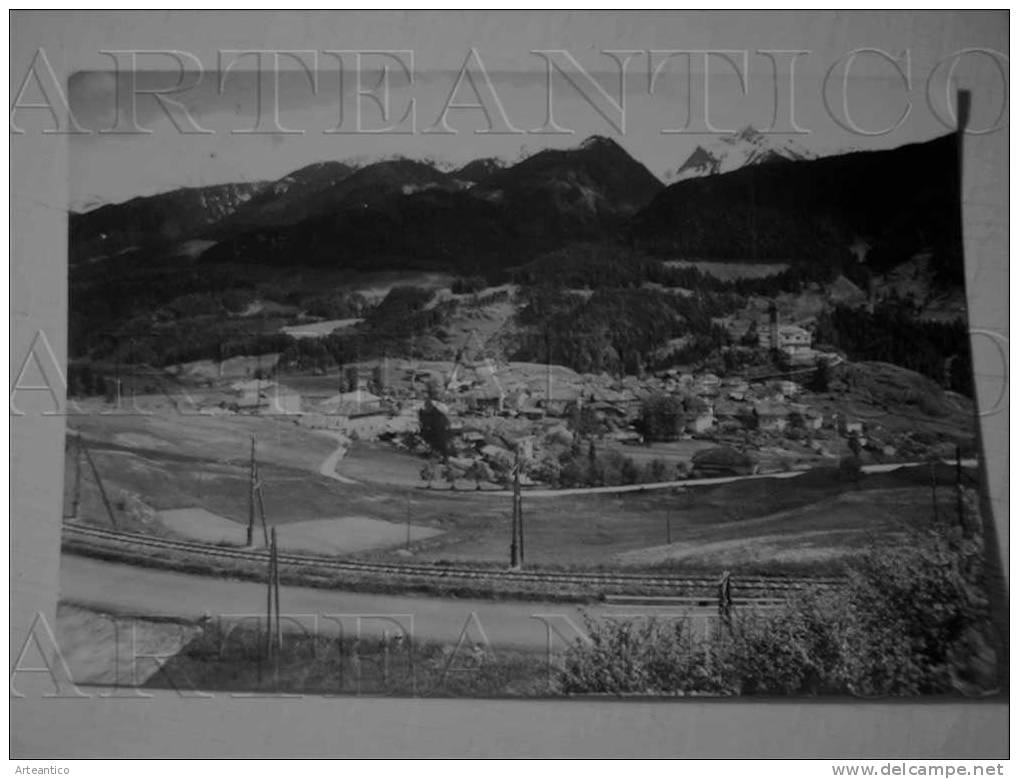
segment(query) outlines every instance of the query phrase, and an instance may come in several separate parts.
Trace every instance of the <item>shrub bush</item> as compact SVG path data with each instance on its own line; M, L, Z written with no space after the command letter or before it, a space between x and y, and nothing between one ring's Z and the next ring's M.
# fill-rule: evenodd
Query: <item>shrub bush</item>
M561 691L568 694L595 692L621 694L682 694L716 689L719 682L712 676L710 651L699 644L684 621L665 623L652 619L641 621L600 621L584 618L590 643L567 654L559 681Z
M563 692L744 695L845 694L868 697L955 693L978 694L993 688L996 658L988 640L989 616L980 580L982 545L978 535L966 536L958 527L941 527L910 538L901 547L871 551L854 564L844 588L802 595L772 615L737 614L709 639L694 639L685 622L587 621L591 643L578 643L569 650L558 681Z

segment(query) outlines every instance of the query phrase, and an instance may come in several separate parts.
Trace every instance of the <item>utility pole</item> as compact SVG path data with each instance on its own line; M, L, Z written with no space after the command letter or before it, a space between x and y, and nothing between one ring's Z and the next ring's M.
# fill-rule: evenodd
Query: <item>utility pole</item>
M521 485L520 481L521 463L519 451L518 450L514 467L513 494L513 505L515 537L513 546L514 552L513 567L524 567L524 540Z
M519 474L519 469L518 467L515 483L515 488L517 508L517 525L519 538L518 542L519 556L519 564L522 569L525 562L524 525L522 507L522 499Z
M961 449L958 445L955 447L956 461L956 496L957 520L961 528L966 531L964 515L961 453Z
M118 525L113 509L106 492L101 477L88 448L84 440L79 433L78 442L96 481L103 503L112 526L117 529Z
M117 339L115 349L115 367L114 390L114 400L116 409L120 409L121 391L121 370L120 363L121 359L120 350L120 343Z
M261 367L261 355L260 353L256 355L256 368L255 372L256 386L254 412L256 415L260 415L261 385L261 376L262 372ZM261 325L259 328L259 337L261 334ZM256 340L256 351L259 349Z
M406 549L409 550L411 543L411 507L410 498L408 494L406 501Z
M265 650L265 654L267 661L271 659L273 646L272 635L273 593L273 579L274 573L273 569L274 561L271 548L270 547L268 556L267 579L266 623Z
M510 561L511 569L520 567L522 560L519 546L520 540L520 495L519 472L519 454L518 452L513 469L512 500L511 538Z
M268 547L270 543L269 533L264 506L264 500L261 481L256 468L256 492L259 512L263 534L264 545Z
M71 512L69 517L77 519L80 502L82 469L81 466L82 453L81 444L81 436L80 432L75 435L72 445L74 449L74 483L72 495Z
M551 412L551 323L546 319L545 337L546 353L546 401L545 416L549 416Z
M667 507L666 512L666 520L667 540L667 544L672 544L671 525L671 507Z
M255 436L252 432L251 441L249 467L249 490L248 521L246 539L246 546L253 546L253 536L255 517L256 464L255 463Z
M133 380L137 378L138 372L135 362L135 340L133 336L128 339L128 351L127 355L128 369L128 377L133 379L129 384L128 390L131 396L133 407L136 402L135 398L137 381Z
M246 545L250 547L253 543L253 536L255 521L256 503L263 532L263 540L266 548L270 547L270 541L264 506L264 499L261 481L256 462L256 444L255 435L251 434L251 443L249 477L249 501L248 522L246 536Z
M271 543L273 563L274 612L275 621L274 628L276 652L277 672L279 665L279 659L282 648L282 638L280 608L280 583L278 561L278 548L277 529L274 527L271 534Z
M278 566L278 545L276 528L273 528L268 553L267 592L266 631L266 660L274 660L274 668L278 679L282 641L280 610L279 577Z
M930 476L932 506L934 522L938 523L937 487L936 460L932 459L930 463Z
M726 628L731 628L731 619L733 606L731 574L727 569L723 573L718 585L718 611L721 622Z
M511 518L511 536L510 559L510 565L511 569L515 569L519 567L517 541L518 537L517 528L517 520L516 503L514 497Z

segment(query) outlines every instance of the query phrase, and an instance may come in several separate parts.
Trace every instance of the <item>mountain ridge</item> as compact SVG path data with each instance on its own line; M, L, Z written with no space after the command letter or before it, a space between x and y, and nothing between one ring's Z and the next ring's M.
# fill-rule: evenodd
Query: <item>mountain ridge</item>
M223 184L197 187L184 187L149 196L140 196L118 204L106 204L83 213L69 212L69 258L72 263L89 259L95 256L107 256L140 247L161 247L195 238L206 228L228 217L265 188L269 182Z
M775 142L771 137L749 125L734 133L721 136L706 145L698 145L681 165L665 174L665 180L670 183L707 175L726 173L751 165L772 164L777 162L816 159L815 155L790 139L782 143Z
M927 250L934 252L933 267L953 283L962 281L961 225L957 134L952 133L928 141L885 150L856 152L771 165L752 165L727 173L686 179L669 185L629 223L627 235L632 244L654 254L681 257L793 262L822 261L835 254L845 257L852 255L879 269Z
M177 190L71 216L71 259L110 256L129 250L165 250L193 238L215 242L201 256L204 260L362 267L422 267L477 271L526 263L538 254L579 242L627 243L653 254L674 257L810 262L863 247L878 267L933 247L935 268L955 274L962 258L949 256L958 215L957 164L953 135L888 150L857 152L814 159L772 159L760 133L749 127L731 138L762 153L734 171L685 178L666 186L616 141L596 135L569 149L545 149L509 165L487 157L444 172L429 161L391 158L357 166L338 161L315 162L271 182Z

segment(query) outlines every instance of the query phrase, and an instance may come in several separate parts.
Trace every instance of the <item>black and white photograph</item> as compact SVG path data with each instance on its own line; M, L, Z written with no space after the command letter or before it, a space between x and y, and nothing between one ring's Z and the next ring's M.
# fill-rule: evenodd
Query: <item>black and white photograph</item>
M25 333L12 356L11 426L28 419L53 374L62 411L56 471L47 489L59 571L53 611L29 630L53 642L52 676L75 696L175 695L189 699L242 697L521 700L684 706L716 702L1000 702L1008 697L1007 505L993 504L988 477L987 425L1007 429L1007 385L974 365L977 341L1008 353L971 308L982 283L1007 284L1007 259L981 276L967 253L967 151L1008 134L1008 12L438 12L334 12L328 19L356 24L364 43L331 47L293 35L261 48L232 45L112 48L61 75L62 54L39 47L12 72L11 136L59 130L66 160L63 329ZM12 630L12 697L32 654ZM388 28L401 27L411 45L384 47Z

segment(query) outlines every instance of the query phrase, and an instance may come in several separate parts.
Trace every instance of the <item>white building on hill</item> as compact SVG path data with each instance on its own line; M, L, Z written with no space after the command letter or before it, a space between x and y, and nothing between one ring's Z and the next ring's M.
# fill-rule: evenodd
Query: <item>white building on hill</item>
M771 327L760 330L758 335L759 347L767 349L777 349L784 352L792 357L802 354L812 353L812 337L809 331L796 325L782 325Z
M795 361L800 360L806 361L814 358L811 333L805 329L796 325L779 325L777 308L773 302L769 307L769 322L767 328L758 328L758 344L760 348L777 350L784 353Z

